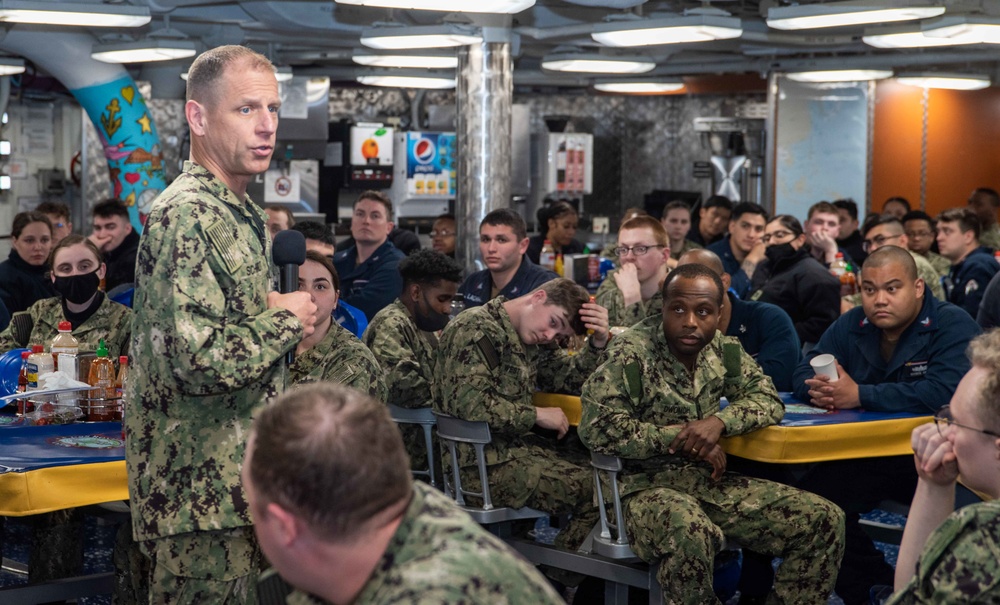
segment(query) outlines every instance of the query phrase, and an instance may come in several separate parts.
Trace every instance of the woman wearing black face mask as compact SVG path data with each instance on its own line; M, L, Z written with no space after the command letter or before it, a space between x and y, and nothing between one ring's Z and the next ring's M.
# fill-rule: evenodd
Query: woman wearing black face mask
M371 352L354 334L337 324L332 315L337 306L339 297L339 277L329 257L314 251L307 251L305 261L299 268L299 290L310 294L313 302L317 306L315 331L297 345L294 362L289 368L289 378L292 383L302 383L322 380L336 382L363 392L382 402L387 402L387 392L382 371Z
M766 225L763 240L766 245L765 254L766 258L754 272L752 285L753 299L775 304L785 310L791 318L805 350L811 349L829 326L840 316L840 284L838 279L834 276L810 254L801 225L797 219L790 215L777 215Z
M69 320L73 327L72 333L79 341L81 351L96 351L99 339L104 339L110 356L115 357L128 354L132 315L131 309L107 298L98 288L106 269L100 252L92 242L82 236L74 234L64 238L49 254L48 263L52 268L50 276L51 283L58 296L39 300L23 312L14 314L8 327L0 335L0 352L39 343L45 346L58 334L58 323Z

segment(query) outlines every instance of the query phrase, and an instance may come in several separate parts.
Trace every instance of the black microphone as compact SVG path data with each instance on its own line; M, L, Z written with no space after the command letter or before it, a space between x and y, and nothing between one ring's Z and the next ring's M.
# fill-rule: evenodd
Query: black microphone
M277 233L273 239L272 250L272 260L279 270L279 292L283 294L298 291L298 267L304 263L306 256L305 238L301 232L293 230L285 230ZM286 363L290 365L294 362L295 352L294 348L286 354Z

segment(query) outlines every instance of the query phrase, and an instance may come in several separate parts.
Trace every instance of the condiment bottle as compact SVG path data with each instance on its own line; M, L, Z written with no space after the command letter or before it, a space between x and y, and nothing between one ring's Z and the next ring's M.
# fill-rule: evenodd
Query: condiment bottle
M116 385L117 397L120 410L116 410L114 415L116 420L123 420L125 404L125 391L127 387L128 375L128 357L124 355L119 357L119 371L117 376Z
M53 358L54 365L54 369L58 371L58 358L59 354L68 354L77 355L79 352L79 340L72 335L72 324L68 321L61 321L58 325L58 334L52 341L50 345L50 352ZM77 379L76 375L70 378Z
M39 384L38 380L39 376L54 371L54 363L51 354L44 353L44 348L41 344L32 345L32 352L29 356L27 362L27 369L28 391L34 390L39 388Z
M539 265L544 268L555 271L555 252L550 240L545 239L540 254L539 261Z
M23 351L21 354L22 363L18 378L17 393L26 393L28 386L28 358L31 353L28 351ZM17 399L16 403L17 409L17 416L22 416L27 412L34 410L25 408L33 408L33 404L29 402L27 396Z
M93 421L106 421L114 419L114 409L116 390L114 365L110 359L103 339L101 339L96 353L96 357L90 367L88 383L93 387L89 393L90 402L88 420Z

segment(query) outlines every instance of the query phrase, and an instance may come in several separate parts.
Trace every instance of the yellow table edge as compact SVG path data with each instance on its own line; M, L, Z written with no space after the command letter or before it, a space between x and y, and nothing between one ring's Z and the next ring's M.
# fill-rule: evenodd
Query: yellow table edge
M117 461L45 468L26 472L11 472L0 474L0 515L18 517L107 502L128 500L128 484L125 461Z
M787 427L772 426L740 436L723 438L720 442L728 454L761 462L789 464L820 462L845 459L905 455L912 454L910 435L915 427L932 421L932 416L922 416L844 424ZM539 407L559 407L565 412L570 425L578 426L582 413L580 399L576 396L538 392L533 395L533 404Z

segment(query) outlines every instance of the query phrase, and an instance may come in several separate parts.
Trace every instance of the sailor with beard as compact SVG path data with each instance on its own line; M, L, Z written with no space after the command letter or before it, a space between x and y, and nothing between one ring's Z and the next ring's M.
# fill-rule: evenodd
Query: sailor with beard
M753 550L782 558L772 589L777 603L824 603L833 587L843 549L844 514L828 500L787 486L726 471L726 455L717 441L722 437L742 434L780 422L784 409L771 381L733 337L725 337L717 329L725 289L718 275L706 266L692 264L676 267L663 283L663 315L648 318L612 340L603 363L585 383L582 392L582 418L578 429L581 440L593 451L623 458L624 469L619 478L624 520L637 556L658 567L657 577L666 602L692 604L719 603L712 589L713 560L728 537ZM727 397L730 405L720 410L720 397Z
M422 249L405 258L398 266L404 284L400 296L391 304L375 315L365 332L362 339L374 355L384 372L389 391L388 402L404 408L421 408L431 406L435 358L438 342L437 333L448 323L451 301L456 296L463 268L453 259L437 250ZM413 468L426 468L426 451L421 427L414 425L400 426Z

